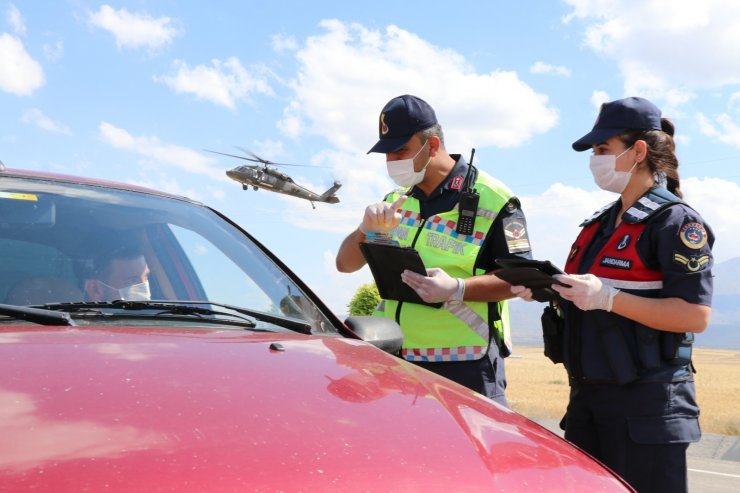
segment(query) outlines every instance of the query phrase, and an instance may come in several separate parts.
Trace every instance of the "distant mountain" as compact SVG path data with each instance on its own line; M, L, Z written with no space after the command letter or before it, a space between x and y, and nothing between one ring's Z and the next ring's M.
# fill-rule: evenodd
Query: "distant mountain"
M717 264L713 268L714 277L714 292L715 296L720 295L740 295L740 256Z
M712 319L706 331L698 335L696 345L703 347L710 347L732 349L740 349L740 256L717 264L713 267L714 285Z
M710 325L704 332L696 336L696 346L740 350L740 256L717 264L713 267L714 281L713 310ZM542 345L542 338L540 320L540 316L545 305L541 303L529 303L518 300L514 300L510 305L510 316L512 324L512 337L514 344L530 345L534 344Z

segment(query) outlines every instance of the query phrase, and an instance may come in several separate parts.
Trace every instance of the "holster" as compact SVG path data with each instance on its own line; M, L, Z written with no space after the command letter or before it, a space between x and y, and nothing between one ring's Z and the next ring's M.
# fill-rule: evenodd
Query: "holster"
M672 365L685 365L691 363L692 353L692 348L694 341L694 334L690 332L685 333L660 333L661 355L663 359Z
M544 354L554 363L563 363L564 329L564 321L558 312L557 308L551 304L544 309L541 319L544 347Z

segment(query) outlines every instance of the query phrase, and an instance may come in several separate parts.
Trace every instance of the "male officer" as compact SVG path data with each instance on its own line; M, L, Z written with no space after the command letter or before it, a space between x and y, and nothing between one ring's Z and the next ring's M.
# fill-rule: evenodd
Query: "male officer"
M94 266L91 273L83 284L87 301L119 300L134 301L150 300L151 296L149 281L149 269L143 253L138 246L131 242L123 241L122 243L107 247L99 248L93 261Z
M510 354L511 346L507 305L505 300L512 297L509 284L491 274L496 269L495 258L532 258L525 219L518 200L505 185L466 163L460 154L449 155L445 148L442 129L431 106L419 97L404 94L387 102L379 117L379 141L368 151L386 154L387 173L401 188L387 195L384 201L367 206L361 225L341 243L336 262L339 272L354 272L366 263L358 245L367 239L368 231L392 232L401 244L418 250L427 268L427 277L408 271L402 273L402 280L414 289L425 302L443 302L441 309L415 303L383 300L375 313L396 320L404 331L403 358L457 382L506 405L505 391L506 383L503 358ZM473 219L472 232L458 227L460 198L467 193L468 198L476 194L478 203L466 208L463 216Z

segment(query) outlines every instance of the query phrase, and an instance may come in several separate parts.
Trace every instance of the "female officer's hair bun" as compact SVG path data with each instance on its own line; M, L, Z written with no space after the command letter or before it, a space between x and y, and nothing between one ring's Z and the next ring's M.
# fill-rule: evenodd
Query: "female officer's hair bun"
M675 127L673 123L669 120L665 118L661 118L661 128L663 132L673 137L675 131Z

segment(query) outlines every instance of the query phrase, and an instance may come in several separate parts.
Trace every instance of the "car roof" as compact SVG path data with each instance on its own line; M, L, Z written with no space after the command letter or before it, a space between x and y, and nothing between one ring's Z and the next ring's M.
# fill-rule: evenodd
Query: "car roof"
M95 186L149 194L189 202L198 205L203 205L202 203L183 196L172 194L143 186L128 183L63 174L3 167L0 162L0 177L23 178L21 179L52 181L56 182L82 185Z

